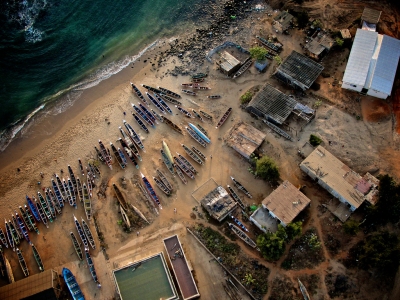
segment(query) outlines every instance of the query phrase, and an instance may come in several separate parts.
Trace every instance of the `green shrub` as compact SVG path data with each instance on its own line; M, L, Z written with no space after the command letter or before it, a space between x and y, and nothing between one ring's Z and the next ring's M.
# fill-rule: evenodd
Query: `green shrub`
M356 235L359 230L359 222L358 222L355 220L349 220L343 224L343 229L346 234L352 235Z
M249 49L250 53L250 54L252 58L260 61L265 59L265 57L268 52L265 48L257 46L256 46Z
M243 94L240 98L241 104L245 104L249 103L252 99L253 95L254 94L249 91L247 91L247 92Z
M338 46L341 47L343 46L344 42L344 40L343 40L338 37L336 37L335 41Z
M313 146L317 146L321 144L322 142L322 141L318 136L311 134L309 140L310 144Z
M278 168L273 160L267 156L263 156L263 157L257 160L256 163L256 169L257 175L266 180L275 182L276 181L280 178L280 176Z

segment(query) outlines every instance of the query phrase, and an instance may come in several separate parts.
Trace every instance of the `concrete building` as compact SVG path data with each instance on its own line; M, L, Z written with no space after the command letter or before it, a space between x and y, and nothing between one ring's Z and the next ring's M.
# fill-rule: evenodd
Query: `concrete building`
M251 154L255 152L261 145L265 139L266 135L252 126L248 124L243 122L239 122L232 127L227 133L224 138L225 143L230 147L237 151L240 154L247 159L250 159Z
M373 204L377 201L379 181L374 177L368 173L363 177L354 171L321 146L318 146L300 165L300 169L307 174L320 185L341 202L346 204L351 211L354 211L366 200Z
M397 69L400 53L400 41L394 38L385 35L381 35L376 32L359 29L357 31L353 44L346 68L343 79L342 88L351 90L378 98L385 99L390 96Z
M295 89L304 91L310 88L311 86L321 73L324 67L313 60L293 50L291 54L285 59L274 74L277 79L290 86Z
M237 203L231 197L227 191L221 186L218 187L209 192L200 202L201 204L213 218L220 222L224 220L228 215L230 215L237 206Z
M241 66L241 62L236 58L232 55L226 51L223 51L220 57L219 63L218 61L217 64L222 72L226 75L228 76L232 76L236 71L238 71Z
M305 44L305 48L306 54L316 60L320 60L328 53L335 43L334 40L325 34L321 33L319 33L316 37L311 39L311 41Z
M273 28L274 28L276 32L280 32L281 33L287 30L290 26L294 17L289 13L286 11L281 11L275 18L274 16Z
M301 212L310 204L311 200L305 196L301 191L288 181L284 181L281 185L262 201L262 207L268 211L269 215L278 220L284 226L292 222L298 215ZM259 223L257 220L258 209L252 215L250 218L253 223L262 230L265 231L265 226L262 226L260 221Z
M363 29L371 30L372 31L376 31L376 28L380 18L382 12L374 9L368 8L364 8L364 10L361 17L361 24Z

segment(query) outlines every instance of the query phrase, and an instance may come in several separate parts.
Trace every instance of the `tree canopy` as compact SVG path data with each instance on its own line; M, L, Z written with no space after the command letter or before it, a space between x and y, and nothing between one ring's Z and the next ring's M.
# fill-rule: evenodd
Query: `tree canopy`
M256 171L258 176L269 181L273 181L274 182L278 180L280 176L278 168L273 160L267 156L262 157L256 161Z
M255 47L250 48L250 54L252 58L260 61L265 59L266 55L268 52L269 51L264 48L259 46L255 46Z

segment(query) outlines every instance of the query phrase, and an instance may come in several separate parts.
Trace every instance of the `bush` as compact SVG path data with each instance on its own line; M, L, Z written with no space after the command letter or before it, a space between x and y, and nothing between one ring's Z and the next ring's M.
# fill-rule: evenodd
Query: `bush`
M352 235L356 235L359 230L359 222L358 222L355 220L349 220L343 224L343 229L346 234Z
M257 245L260 249L261 253L264 258L268 260L273 261L279 260L279 259L283 254L285 250L286 247L284 239L280 237L276 234L270 233L266 233L258 236L257 241Z
M335 41L338 46L341 47L343 46L344 42L344 40L343 40L338 37L336 37Z
M257 175L261 177L261 178L269 181L276 182L280 177L279 171L278 168L273 160L267 156L263 156L263 157L256 161L256 171Z
M247 92L243 94L240 98L241 104L245 104L249 103L252 99L253 95L254 94L249 91L247 91Z
M250 54L252 58L260 61L265 59L265 57L268 52L265 48L257 46L250 48Z
M322 141L318 136L311 134L309 140L310 144L313 146L317 146L321 144L322 142Z
M275 57L274 55L274 60L276 61L278 65L282 64L282 60L280 56L276 55Z

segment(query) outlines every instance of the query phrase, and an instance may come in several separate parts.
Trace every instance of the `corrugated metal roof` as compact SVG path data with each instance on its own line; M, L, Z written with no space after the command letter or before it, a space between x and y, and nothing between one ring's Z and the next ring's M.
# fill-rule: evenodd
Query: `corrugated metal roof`
M377 40L378 34L377 32L368 31L360 29L357 29L356 35L353 44L346 68L345 73L343 78L343 82L358 85L364 86L367 78L371 59L374 52L375 46Z
M221 64L221 66L224 70L229 71L241 63L241 62L232 55L226 51L224 51L221 55L221 57L223 61Z
M381 11L369 8L364 8L363 15L362 13L361 19L369 23L377 24L379 21L381 15Z
M376 62L375 71L372 80L370 88L383 92L390 96L396 72L398 63L400 55L400 40L384 35L382 41L381 48Z

